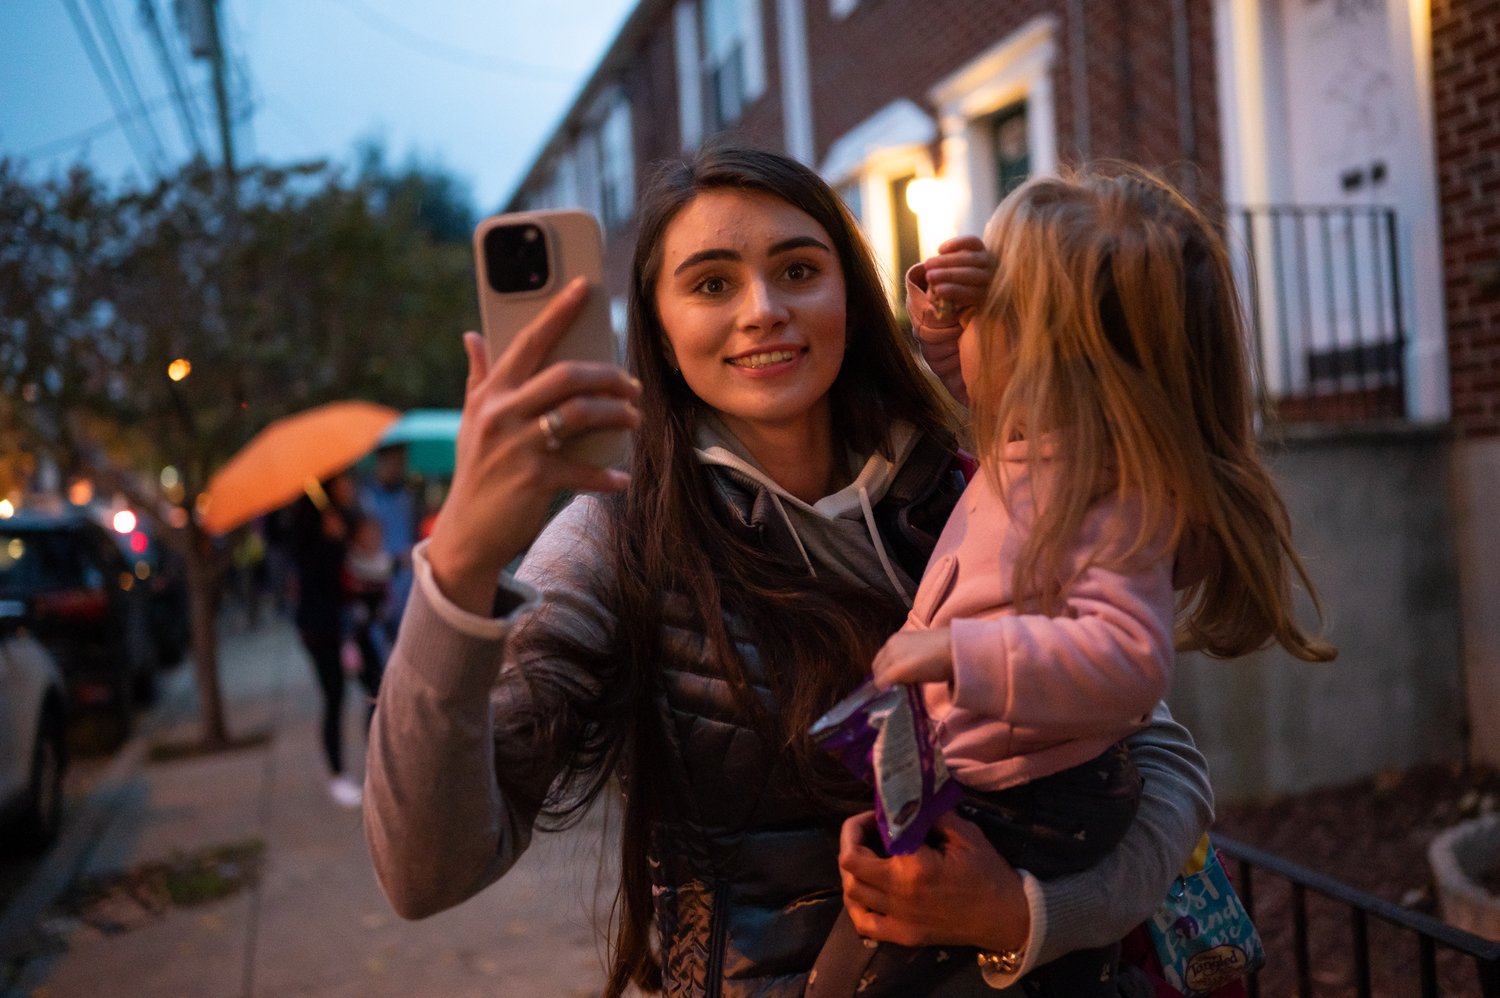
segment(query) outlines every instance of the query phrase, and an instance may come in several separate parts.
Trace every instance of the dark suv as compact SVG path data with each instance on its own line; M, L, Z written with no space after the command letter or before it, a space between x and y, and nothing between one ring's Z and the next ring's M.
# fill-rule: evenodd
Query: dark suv
M105 708L122 739L130 731L134 706L154 698L158 656L152 629L150 593L126 559L111 532L82 511L48 514L24 512L0 521L0 598L23 601L36 637L53 652L63 673L71 703L78 708Z

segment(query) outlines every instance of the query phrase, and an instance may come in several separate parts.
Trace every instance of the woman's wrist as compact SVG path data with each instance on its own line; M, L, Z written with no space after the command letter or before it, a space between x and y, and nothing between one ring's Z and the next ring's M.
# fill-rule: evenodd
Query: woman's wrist
M442 542L446 539L435 532L428 544L426 555L433 581L443 596L460 609L479 615L489 615L493 605L501 566L492 568L474 560L472 551L459 546L450 548Z

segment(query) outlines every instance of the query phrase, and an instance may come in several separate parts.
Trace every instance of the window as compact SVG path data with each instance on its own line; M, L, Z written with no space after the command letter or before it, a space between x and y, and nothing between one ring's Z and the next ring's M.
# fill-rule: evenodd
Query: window
M635 196L634 179L634 152L630 106L623 96L615 94L600 128L600 192L601 216L605 227L612 227L629 220L633 213Z
M705 85L706 111L710 130L724 129L738 121L747 105L759 96L764 88L764 72L760 14L760 0L703 0L702 11L703 43L702 79Z
M837 190L851 214L857 222L864 224L861 186L857 179L840 185Z
M995 171L996 189L1002 198L1030 176L1030 150L1026 104L1024 100L1006 107L991 117L988 123Z

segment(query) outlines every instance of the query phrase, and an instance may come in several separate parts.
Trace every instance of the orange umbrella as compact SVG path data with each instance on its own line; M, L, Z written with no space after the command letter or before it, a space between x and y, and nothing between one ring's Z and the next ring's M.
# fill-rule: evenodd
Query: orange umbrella
M383 433L401 417L399 411L368 402L348 401L325 404L275 421L258 433L214 475L198 504L199 523L210 533L222 534L295 500L304 490L352 465L376 446Z

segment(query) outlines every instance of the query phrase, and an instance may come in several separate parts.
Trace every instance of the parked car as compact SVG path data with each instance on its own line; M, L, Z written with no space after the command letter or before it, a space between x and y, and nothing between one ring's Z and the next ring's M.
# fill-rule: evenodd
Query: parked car
M129 531L112 530L123 556L149 594L151 627L159 665L164 667L175 666L185 657L190 642L189 615L185 569L180 555L161 542L145 520L137 520Z
M3 840L26 852L41 851L56 838L62 819L63 781L68 761L66 742L66 696L62 675L51 654L30 634L24 604L15 600L0 600L0 830L4 830Z
M0 521L0 599L21 600L36 638L56 656L68 691L70 708L104 708L114 723L115 733L122 740L132 728L134 706L154 699L158 656L152 633L150 596L109 530L80 510L56 514L22 513Z

